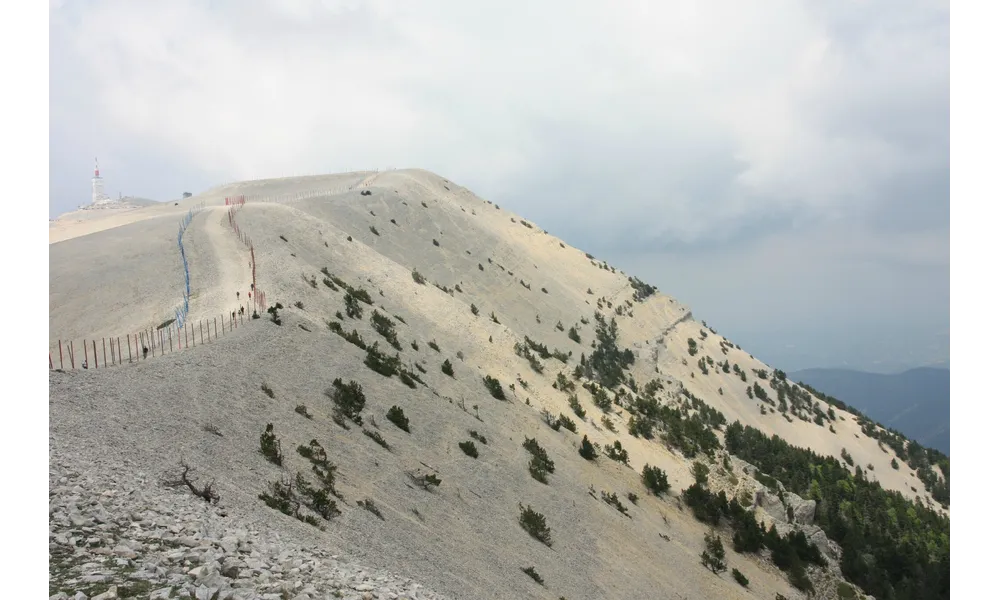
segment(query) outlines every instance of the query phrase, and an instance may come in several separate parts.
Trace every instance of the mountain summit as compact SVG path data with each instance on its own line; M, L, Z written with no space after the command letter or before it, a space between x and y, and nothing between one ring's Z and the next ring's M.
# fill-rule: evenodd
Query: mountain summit
M49 593L106 594L109 586L219 598L432 597L422 587L450 598L756 598L943 597L948 597L948 461L832 400L818 397L696 318L690 307L445 178L420 169L267 180L231 184L170 204L137 209L50 244L50 344L53 356L72 340L75 366L50 371L50 440L54 513ZM330 576L335 553L367 566ZM190 271L189 310L176 322L185 292L184 260ZM85 573L107 559L106 574ZM112 364L100 351L112 339ZM91 368L78 368L86 347ZM147 339L153 355L139 358Z

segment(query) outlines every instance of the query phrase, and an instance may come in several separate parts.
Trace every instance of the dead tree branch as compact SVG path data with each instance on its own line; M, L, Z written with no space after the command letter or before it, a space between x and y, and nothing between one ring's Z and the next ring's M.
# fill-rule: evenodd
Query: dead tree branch
M179 478L165 480L164 484L170 487L180 487L185 486L196 496L210 503L217 504L221 497L213 490L214 480L206 485L200 488L187 476L193 469L185 463L181 463L181 472Z

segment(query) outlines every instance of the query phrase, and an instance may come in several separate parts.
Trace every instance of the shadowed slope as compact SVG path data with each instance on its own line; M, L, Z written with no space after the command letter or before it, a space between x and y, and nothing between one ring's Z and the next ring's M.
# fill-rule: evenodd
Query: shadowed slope
M174 309L181 303L184 278L181 260L176 241L178 220L171 216L160 216L49 245L50 308L49 336L51 345L58 339L81 339L123 334L158 325L174 316Z

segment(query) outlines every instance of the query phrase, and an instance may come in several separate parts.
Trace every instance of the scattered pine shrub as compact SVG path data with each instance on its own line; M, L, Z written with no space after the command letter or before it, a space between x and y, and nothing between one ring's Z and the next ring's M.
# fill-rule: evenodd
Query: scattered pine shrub
M507 400L502 386L498 380L487 374L483 379L484 385L493 397L498 400Z
M614 424L607 415L602 415L602 425L607 429L613 433L617 433L617 430Z
M361 413L367 400L359 383L353 380L345 385L339 377L333 383L333 387L324 392L333 402L335 406L336 412L352 420L359 425L361 425Z
M464 441L459 443L460 449L467 455L473 458L478 458L478 451L473 441Z
M542 585L544 584L544 581L540 575L536 571L532 565L527 567L522 567L521 570L534 580L537 584Z
M400 369L400 359L398 355L391 357L386 354L379 351L377 342L367 349L367 353L364 364L377 373L386 377L390 377L398 373Z
M663 470L656 466L651 466L647 463L642 470L642 481L646 488L653 494L657 496L667 493L670 487L667 475Z
M529 472L533 478L542 483L548 483L547 478L548 474L554 473L554 463L549 457L545 449L540 446L535 438L526 438L522 445L529 453L532 457L529 461Z
M391 346L397 350L403 350L398 338L395 329L395 325L390 318L383 315L377 310L373 310L370 319L371 324L374 330L385 339Z
M410 432L409 423L409 419L404 415L404 411L399 406L393 405L386 414L387 419L401 429L408 433Z
M711 533L706 533L704 539L706 548L701 555L701 562L715 574L726 570L727 568L725 561L725 551L720 537Z
M557 423L562 427L574 433L578 432L577 431L577 426L575 422L569 417L564 414L560 413Z
M628 452L622 446L620 440L615 440L614 445L605 445L605 452L609 458L627 465L629 464Z
M282 466L283 462L283 455L281 449L281 444L274 431L273 423L267 423L264 433L260 437L260 451L269 461L278 466Z
M387 441L376 431L372 431L367 429L363 429L363 433L368 437L374 441L385 449L391 452L391 448Z
M530 505L526 507L519 504L520 514L519 522L522 528L534 538L547 546L551 547L552 544L550 528L547 526L545 518L542 514L533 510Z
M381 520L385 520L382 514L372 499L368 498L361 500L357 500L356 502L358 506L363 508L375 515Z

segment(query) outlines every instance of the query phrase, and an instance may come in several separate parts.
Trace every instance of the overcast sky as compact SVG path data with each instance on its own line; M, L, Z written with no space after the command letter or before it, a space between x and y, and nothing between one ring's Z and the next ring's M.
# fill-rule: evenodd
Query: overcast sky
M50 216L89 201L92 160L99 156L107 192L164 200L233 180L392 166L427 168L539 223L552 233L658 286L693 308L695 316L764 360L787 371L810 367L843 366L885 372L923 365L946 365L949 358L949 10L947 1L709 0L698 2L488 1L176 1L163 2L50 1Z

